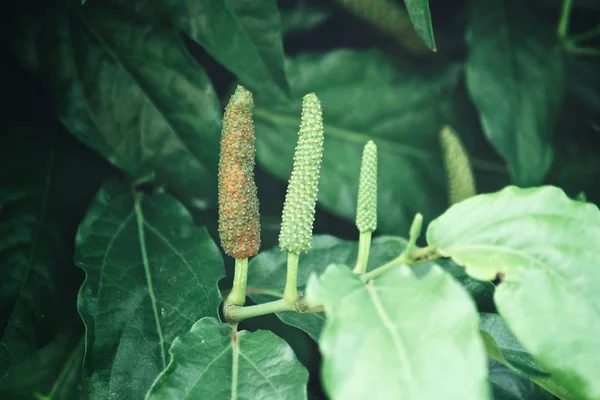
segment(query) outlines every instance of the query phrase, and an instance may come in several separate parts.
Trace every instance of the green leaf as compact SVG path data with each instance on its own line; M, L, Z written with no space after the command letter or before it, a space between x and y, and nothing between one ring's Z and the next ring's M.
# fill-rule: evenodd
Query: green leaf
M253 91L256 97L266 96L285 97L289 89L284 69L284 55L280 14L275 0L236 1L222 0L199 1L195 0L163 0L159 3L147 0L117 0L125 7L134 9L137 13L158 21L167 19L198 43L217 61L235 74L244 86Z
M76 316L75 293L82 276L72 263L73 243L78 223L87 202L101 179L107 176L104 166L99 164L97 159L65 132L57 129L53 122L43 119L43 113L34 114L30 112L31 98L21 103L21 93L8 93L12 102L22 107L8 106L2 110L3 132L0 138L0 158L4 166L0 172L0 378L6 376L15 367L49 343L65 325ZM1 74L6 93L11 89L15 76ZM27 91L27 87L16 86L21 90ZM73 173L73 171L86 171L86 173Z
M562 104L563 88L563 63L559 42L553 26L546 23L519 0L475 0L471 2L471 15L467 37L469 51L466 69L466 80L469 92L477 108L484 131L489 141L509 164L514 182L519 185L534 185L542 182L552 162L553 152L550 139Z
M216 316L221 297L216 284L223 275L223 263L219 250L206 231L196 227L186 209L171 197L165 194L146 195L132 192L130 187L113 181L100 190L80 227L77 238L76 264L86 271L86 280L79 294L78 309L86 325L86 372L90 379L89 399L118 399L141 398L169 361L168 349L176 337L188 331L195 321L206 316Z
M466 293L449 274L435 266L423 277L417 278L406 265L390 270L377 279L366 284L345 265L331 265L318 280L314 274L307 289L307 300L311 305L324 304L327 315L327 322L319 341L323 359L322 376L326 391L332 399L431 399L435 398L488 399L487 364L483 346L478 334L478 320L474 304Z
M16 399L30 400L35 396L40 399L80 399L81 369L83 358L84 345L83 337L79 337L73 328L60 333L49 343L43 347L36 353L19 364L7 378L0 380L0 398L18 400Z
M524 375L529 376L543 376L548 375L535 362L505 325L503 320L498 314L486 313L480 313L480 327L481 333L487 353L493 358L498 360Z
M260 304L282 298L286 279L287 254L275 247L259 254L250 261L248 271L248 295L253 302ZM320 275L330 263L342 263L346 265L352 265L356 262L358 251L358 242L339 239L328 235L314 235L310 252L300 257L297 283L300 290L304 290L310 275L314 273ZM373 239L371 246L367 270L371 270L392 260L401 254L407 243L405 239L389 236L381 236ZM285 312L275 314L285 323L298 328L304 331L316 341L325 322L325 315L321 313L303 313ZM488 295L493 291L493 285L489 282L476 281L465 274L464 269L450 261L440 264L457 279L473 296ZM412 267L417 275L425 275L434 263L428 263Z
M417 33L425 43L431 50L436 51L436 45L432 26L431 17L429 6L429 0L404 0L405 5L409 14L411 20Z
M255 332L242 331L237 333L228 325L221 323L213 318L203 318L194 324L189 332L176 339L170 349L171 361L168 367L160 376L147 394L146 399L181 399L185 398L222 400L233 399L307 399L306 388L308 378L308 373L296 358L292 349L285 341L269 331L260 330Z
M453 117L449 112L460 71L454 64L442 71L418 70L407 64L393 62L380 52L339 50L324 54L303 54L287 62L287 71L294 101L287 103L274 101L257 105L254 113L257 138L257 155L259 163L271 173L287 181L290 175L300 121L301 99L305 93L315 92L322 102L325 131L324 155L319 188L319 202L325 209L354 222L361 154L365 143L371 139L379 146L379 229L383 232L407 232L414 215L419 212L426 216L436 216L446 207L445 181L438 140L439 129Z
M489 379L492 389L494 400L552 400L555 398L549 393L525 378L518 376L508 368L496 361L490 359L489 368Z
M142 21L111 2L91 2L83 7L77 6L62 13L46 34L43 57L47 72L46 78L51 84L57 116L73 134L135 179L155 175L158 181L170 185L175 192L204 204L216 201L216 178L220 122L221 117L218 100L207 75L187 52L177 32Z
M600 398L600 382L597 377L600 343L600 256L597 251L600 246L600 212L596 206L569 199L560 189L553 187L526 189L509 187L497 193L476 196L452 207L428 227L427 240L442 254L465 266L468 274L477 279L491 279L499 273L504 273L504 281L496 288L495 301L500 312L510 329L543 370L550 372L554 380L569 390L578 398Z
M289 1L279 1L280 8L281 20L283 33L287 35L291 34L300 33L320 26L332 16L333 10L329 5L322 2L315 3L304 0L293 0Z

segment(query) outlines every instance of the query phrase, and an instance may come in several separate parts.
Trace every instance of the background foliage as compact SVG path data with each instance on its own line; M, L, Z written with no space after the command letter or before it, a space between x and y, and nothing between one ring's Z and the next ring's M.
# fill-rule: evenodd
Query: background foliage
M238 342L212 342L205 352L190 352L188 347L204 335L229 335L228 327L218 321L219 290L230 287L231 259L221 260L216 232L216 174L222 110L237 82L254 91L257 144L257 181L261 206L263 251L250 265L250 299L259 303L278 295L284 279L284 258L276 247L286 181L291 170L302 95L315 91L323 103L326 140L315 229L314 250L300 262L300 284L304 287L311 272L324 272L324 256L332 262L351 264L355 258L357 233L353 226L360 155L366 140L375 140L380 153L379 234L404 236L416 211L431 222L447 208L446 180L438 139L440 128L448 123L458 132L470 153L479 193L495 191L511 183L524 187L554 184L573 197L583 192L589 202L600 204L600 74L600 57L590 54L600 43L597 37L582 42L590 52L582 51L568 38L595 28L600 20L600 6L594 0L574 0L567 37L557 33L562 4L557 0L398 1L401 18L392 30L379 27L347 1L285 0L228 1L224 0L157 0L21 1L9 0L0 18L3 132L0 147L0 398L33 398L36 392L53 399L89 398L134 399L168 394L170 382L185 380L185 362L210 363L219 353L248 355L237 367L255 369L235 385L238 394L261 393L270 398L269 384L281 383L280 372L292 376L285 398L297 398L308 378L308 396L317 399L331 383L329 373L320 374L321 356L314 340L323 329L324 315L284 314L244 321ZM525 377L543 380L545 375L499 320L491 300L494 284L472 280L452 261L438 263L476 299L487 353L494 399L544 399L552 397ZM402 239L384 235L374 240L371 267L390 260L406 245ZM206 376L231 381L231 365L215 363ZM279 373L261 357L279 349L282 358ZM474 311L457 299L456 307L464 311L466 328ZM188 380L186 390L203 390L201 384ZM439 278L452 291L455 281Z

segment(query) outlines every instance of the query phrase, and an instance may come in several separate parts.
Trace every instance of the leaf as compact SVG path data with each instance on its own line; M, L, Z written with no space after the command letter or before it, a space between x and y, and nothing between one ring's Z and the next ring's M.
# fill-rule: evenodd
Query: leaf
M469 53L466 68L466 80L468 89L477 108L484 131L489 141L509 164L514 182L522 186L538 184L542 182L552 162L553 153L550 139L562 104L563 90L563 62L559 43L553 26L543 22L540 17L517 0L476 0L471 2L471 15L467 40Z
M250 261L248 269L248 295L253 302L260 304L282 298L286 280L287 254L281 251L278 246L259 254ZM297 282L299 289L304 290L310 275L314 273L320 276L329 264L340 263L353 266L356 261L358 252L358 242L339 239L328 235L314 235L311 250L300 257ZM406 240L398 237L386 236L381 236L373 239L371 246L367 270L371 270L392 260L401 254L406 245ZM276 314L284 323L299 328L308 334L313 340L317 341L325 321L324 313L305 313L285 312ZM451 262L443 262L443 268L450 272L473 296L488 295L493 291L493 285L489 282L476 281L465 274L464 269ZM412 267L418 275L425 275L434 263L428 263Z
M168 367L160 376L147 394L146 399L181 399L186 398L223 400L230 399L307 399L306 388L308 378L308 373L296 358L293 351L285 341L269 331L260 330L255 332L242 331L238 332L232 331L231 326L221 323L213 318L203 318L194 324L190 331L175 340L170 350L171 362Z
M32 356L20 363L7 378L0 380L0 397L8 399L32 399L36 393L38 399L77 399L80 391L81 375L81 368L83 357L83 337L78 338L75 331L71 329L60 333L49 343ZM40 395L47 392L48 396Z
M489 379L492 388L494 400L528 400L532 399L539 400L551 400L555 398L549 392L545 391L530 381L517 375L508 368L494 360L490 360L489 367Z
M600 398L600 382L597 378L600 342L600 276L600 257L596 251L600 246L600 212L596 206L569 199L560 189L553 187L526 189L510 187L496 193L476 196L452 207L429 226L426 240L443 255L450 257L459 264L465 266L468 274L477 279L491 279L498 273L504 273L504 280L495 291L495 303L510 329L543 370L550 372L554 380L572 392L575 398Z
M289 35L303 32L320 26L332 16L333 10L325 4L321 3L314 3L304 0L293 0L289 1L279 1L280 8L282 29L284 34Z
M202 46L217 61L235 74L244 86L253 91L256 97L264 96L285 97L289 89L284 69L284 57L281 22L276 0L233 1L229 0L210 0L206 1L188 0L164 0L159 3L147 0L118 0L124 7L133 8L137 13L155 20L168 19L191 38Z
M52 30L47 31L42 62L48 71L47 78L53 90L56 114L69 131L135 179L155 175L159 182L168 184L177 193L207 206L216 201L216 181L220 120L219 103L208 76L187 52L178 34L174 31L144 22L110 2L91 2L83 7L77 6L62 13L56 20Z
M314 274L307 289L307 300L311 305L324 304L328 320L318 343L323 356L322 377L327 394L333 399L425 399L442 398L483 400L490 398L487 382L487 362L478 331L477 313L471 299L451 277L435 265L423 278L417 278L406 265L390 270L377 279L366 284L345 265L331 265L318 280Z
M0 158L4 166L0 172L0 291L0 378L7 376L15 367L49 343L76 314L74 305L76 288L80 283L81 276L72 261L73 243L78 223L86 203L99 181L108 175L106 169L93 155L50 121L45 120L43 112L34 115L31 111L32 99L28 98L28 86L14 85L9 80L19 80L15 75L1 74L5 93L12 101L2 110L3 132L0 139ZM74 174L73 171L86 171L86 174Z
M527 376L543 376L548 375L535 362L504 324L503 320L499 315L490 313L480 313L480 328L482 336L488 355L493 358L509 366L515 370Z
M411 20L417 33L429 48L434 51L437 51L433 31L429 6L429 0L404 0L404 2Z
M315 92L322 102L325 127L324 155L319 188L319 202L325 209L354 222L361 154L364 144L371 139L379 146L379 229L385 233L407 231L415 213L420 212L426 216L436 216L446 207L445 182L438 141L439 129L453 116L448 112L452 107L452 93L459 76L459 68L454 64L442 71L419 71L406 64L394 63L379 52L339 50L323 54L303 54L287 62L287 72L294 101L290 103L276 102L257 104L254 114L257 139L257 155L259 163L272 174L287 181L290 175L300 121L301 99L306 93Z
M90 379L89 399L119 399L140 398L169 362L168 349L176 337L187 331L197 319L207 316L215 316L221 299L216 283L223 275L223 263L219 250L205 229L198 229L183 206L167 194L146 195L132 192L128 186L113 181L100 190L78 232L76 246L76 264L86 271L86 279L79 294L78 309L86 325L86 373Z

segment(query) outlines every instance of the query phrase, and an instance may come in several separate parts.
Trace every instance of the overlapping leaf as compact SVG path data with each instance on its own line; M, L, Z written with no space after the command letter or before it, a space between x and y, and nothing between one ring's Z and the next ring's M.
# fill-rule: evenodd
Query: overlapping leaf
M190 331L176 339L170 350L171 362L166 370L161 374L148 393L145 399L182 399L186 398L223 400L236 399L282 399L299 400L306 399L306 386L308 379L308 373L296 358L291 348L285 341L269 331L250 332L246 331L236 332L228 325L221 323L213 318L203 318L193 325Z
M379 228L384 232L406 232L416 211L428 216L438 215L445 206L444 174L439 153L438 135L441 127L451 119L453 93L460 71L454 64L442 71L420 71L407 64L393 62L382 54L374 51L362 52L341 50L319 55L304 54L288 61L287 70L293 101L289 103L275 102L257 104L254 114L257 138L257 155L259 163L276 176L289 180L300 120L301 100L306 93L315 92L322 102L325 131L324 155L320 182L319 203L331 212L351 220L355 217L356 196L361 155L364 144L371 139L378 145L380 174L379 181Z
M471 15L467 39L469 50L466 71L466 81L471 96L477 108L484 131L489 141L510 165L513 179L518 185L533 185L541 183L551 165L553 153L550 139L562 104L563 84L563 64L559 43L553 26L546 24L522 2L515 0L476 0L471 2Z
M554 380L567 389L577 398L600 398L600 381L596 378L600 363L600 295L597 289L600 285L600 256L597 251L600 246L600 210L594 205L569 199L560 189L553 187L526 189L509 187L499 192L477 196L454 206L430 225L427 232L427 241L445 255L465 266L468 274L479 279L490 279L500 272L504 273L504 280L495 291L495 301L501 314L514 334L543 370L549 372Z
M408 13L417 33L425 43L431 50L436 51L436 47L429 7L429 0L404 0Z
M45 31L42 59L52 91L57 115L72 133L135 179L154 174L159 181L169 184L177 193L204 204L216 200L216 175L220 120L218 99L205 72L188 54L177 32L144 21L111 2L91 2L82 7L75 7L60 14L53 25Z
M188 331L199 318L216 315L221 298L216 284L223 275L223 262L218 249L205 230L197 228L185 208L171 197L165 194L146 195L133 192L127 185L111 182L100 191L80 227L77 238L76 263L86 271L86 280L79 294L78 309L86 325L86 370L89 377L89 399L123 399L136 398L147 391L157 376L169 363L168 349L176 337Z
M323 357L322 377L327 394L333 399L425 399L442 398L483 400L490 398L487 381L487 360L478 332L478 319L474 304L467 294L451 276L435 265L424 277L417 278L406 265L387 272L377 279L366 284L345 265L331 265L318 280L314 274L308 284L307 300L311 306L324 304L328 320L318 343Z

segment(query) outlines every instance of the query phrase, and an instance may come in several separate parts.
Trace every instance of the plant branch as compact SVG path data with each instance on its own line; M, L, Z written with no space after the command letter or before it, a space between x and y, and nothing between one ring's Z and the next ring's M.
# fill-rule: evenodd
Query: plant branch
M557 30L558 36L562 39L566 39L568 33L569 27L570 17L572 6L572 0L563 0L563 5L559 22Z
M248 259L246 258L241 259L235 258L235 270L234 275L233 286L225 302L227 304L242 306L245 302L246 295L247 277Z
M298 294L297 289L297 275L298 271L299 255L291 252L288 253L287 268L287 272L286 283L283 296L283 300L292 305L296 302Z
M596 36L600 35L600 25L599 25L594 28L586 32L577 35L573 35L569 37L569 41L573 43L576 43L594 38Z
M442 257L433 246L430 246L413 251L411 254L403 253L401 255L385 264L366 273L361 277L364 282L375 279L382 275L382 274L395 267L402 264L409 265L415 265L435 260Z
M261 316L274 313L293 311L303 313L323 312L323 307L311 308L306 304L303 296L301 294L294 303L290 303L283 299L252 306L247 306L225 305L223 310L227 323L237 323L249 318Z
M354 273L359 274L365 274L368 262L371 242L372 232L367 231L365 232L360 232L359 241L359 247L356 265L354 269Z

